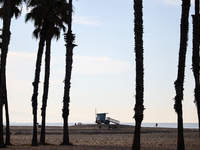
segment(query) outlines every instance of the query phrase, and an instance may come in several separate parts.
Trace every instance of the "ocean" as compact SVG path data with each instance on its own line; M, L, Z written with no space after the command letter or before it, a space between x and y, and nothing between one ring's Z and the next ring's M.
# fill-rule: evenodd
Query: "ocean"
M170 128L177 128L177 123L157 123L159 125L156 127ZM183 127L185 128L194 129L198 129L198 123L183 123ZM155 125L156 123L144 123L143 122L142 127L155 127Z
M159 125L156 127L169 128L177 128L177 123L157 123ZM194 129L198 129L198 123L183 123L184 128ZM30 123L18 123L12 122L11 121L10 126L31 126L34 124ZM145 127L155 127L155 125L156 123L142 123L142 125L140 126ZM63 123L46 123L46 126L63 126ZM120 124L125 125L130 125L134 126L136 124L134 123L122 123L124 122L120 123ZM94 124L96 123L87 122L89 123L85 122L87 123L81 123L84 124ZM69 126L75 125L75 123L69 123ZM5 126L5 123L4 124Z

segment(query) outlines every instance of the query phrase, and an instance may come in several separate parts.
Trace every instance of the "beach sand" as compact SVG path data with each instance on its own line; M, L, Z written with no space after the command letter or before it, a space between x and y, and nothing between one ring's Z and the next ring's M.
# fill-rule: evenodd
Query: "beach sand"
M132 144L134 132L134 127L126 125L117 125L115 129L109 127L109 125L101 125L101 130L98 125L78 125L74 126L69 126L69 134L70 142L74 144L71 146L61 146L62 139L63 127L55 126L46 126L46 142L48 145L31 146L32 134L32 126L11 126L11 142L14 146L7 146L6 150L7 149L17 149L21 150L22 149L33 150L37 149L54 150L60 149L73 150L130 150ZM157 128L153 127L151 128L143 127L141 130L141 150L173 150L177 149L177 129L169 128L161 128L157 127ZM200 150L200 142L197 129L184 129L184 133L185 147L186 150ZM38 128L38 142L40 135L40 128Z

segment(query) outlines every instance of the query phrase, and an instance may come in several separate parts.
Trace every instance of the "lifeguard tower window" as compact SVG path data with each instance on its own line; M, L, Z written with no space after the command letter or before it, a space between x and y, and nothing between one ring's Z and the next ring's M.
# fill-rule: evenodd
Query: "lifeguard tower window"
M105 120L105 118L106 114L102 113L104 114L98 114L97 117L98 120Z

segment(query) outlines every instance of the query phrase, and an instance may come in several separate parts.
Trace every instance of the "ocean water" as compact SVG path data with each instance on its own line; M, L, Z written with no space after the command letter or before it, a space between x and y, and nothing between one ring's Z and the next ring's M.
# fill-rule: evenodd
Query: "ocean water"
M177 123L157 123L159 125L156 127L170 128L177 128ZM185 128L196 129L198 128L198 123L183 123L183 127ZM156 123L144 123L143 122L142 127L155 127L155 125Z
M156 127L169 128L177 128L177 123L157 123L159 125ZM198 123L185 123L183 124L184 128L197 129L198 129ZM11 121L10 125L13 126L31 126L34 124L30 123L12 123ZM140 126L145 127L155 127L155 125L156 123L142 123L142 125ZM63 123L46 123L46 126L63 126ZM136 124L134 123L121 123L119 124L126 125L130 125L134 126ZM94 123L89 122L87 123L81 123L84 124L96 124ZM69 126L75 125L75 123L69 123ZM5 123L4 124L5 126Z
M159 125L156 127L169 128L177 128L177 123L157 123ZM198 129L198 123L183 123L183 127L186 128L194 129ZM140 126L145 127L155 127L156 123L141 123L143 124ZM134 127L135 123L124 123L128 125L133 125Z

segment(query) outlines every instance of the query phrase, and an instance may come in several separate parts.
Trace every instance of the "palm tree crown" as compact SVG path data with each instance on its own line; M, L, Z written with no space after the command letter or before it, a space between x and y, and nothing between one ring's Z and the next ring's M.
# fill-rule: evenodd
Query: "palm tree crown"
M68 5L65 0L43 0L39 1L35 0L37 1L31 1L29 4L30 7L33 7L31 11L26 16L26 20L24 21L32 20L30 21L34 21L35 30L33 32L33 36L36 38L38 38L41 33L42 35L42 28L45 28L45 36L48 36L52 38L54 37L58 40L60 36L60 32L61 28L64 32L66 28L65 29L64 23L67 24L68 18L67 20L67 15Z
M22 9L19 8L22 8L22 3L27 1L25 0L11 0L11 18L14 17L17 19L21 14ZM0 10L0 18L3 18L3 7L1 7ZM4 0L0 0L0 5L3 5Z

